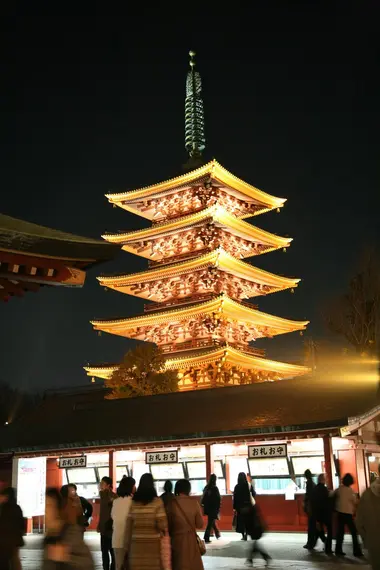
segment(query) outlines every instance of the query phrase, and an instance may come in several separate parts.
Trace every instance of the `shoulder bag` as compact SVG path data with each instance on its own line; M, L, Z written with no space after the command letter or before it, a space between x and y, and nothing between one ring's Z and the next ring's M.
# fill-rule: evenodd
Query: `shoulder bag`
M179 503L177 499L174 499L175 504L179 507L178 508L182 514L190 529L194 532L197 543L201 556L205 555L206 553L206 546L204 540L201 539L198 535L195 528L193 530L193 526L190 522L187 516Z

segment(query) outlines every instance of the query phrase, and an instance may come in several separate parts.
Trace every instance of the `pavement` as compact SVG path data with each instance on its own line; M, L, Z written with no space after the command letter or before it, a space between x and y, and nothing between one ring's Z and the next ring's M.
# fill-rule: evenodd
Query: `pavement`
M346 537L344 547L347 556L343 559L332 556L326 556L322 550L322 544L311 553L304 549L305 536L298 533L267 533L260 542L272 557L269 568L275 570L371 570L367 560L356 559L352 555L351 537ZM245 567L246 553L250 543L241 542L237 534L230 532L225 532L220 540L213 540L207 549L207 554L203 559L205 570L217 570L221 569L240 570ZM32 535L25 538L25 545L20 552L23 570L40 570L41 566L42 546L42 539L40 535ZM85 538L93 554L96 570L102 570L99 537L97 533L87 532ZM254 561L254 567L260 569L265 567L265 562L257 557Z

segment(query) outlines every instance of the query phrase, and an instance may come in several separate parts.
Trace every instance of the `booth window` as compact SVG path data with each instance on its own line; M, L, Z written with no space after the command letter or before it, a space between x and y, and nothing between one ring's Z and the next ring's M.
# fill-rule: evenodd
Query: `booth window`
M206 461L186 461L187 477L191 484L191 494L196 495L201 495L206 484Z
M88 499L92 499L99 496L98 483L95 468L91 467L92 468L66 469L66 475L68 483L74 483L77 487L77 492L79 496L82 496Z
M160 496L164 491L164 485L166 480L170 480L174 485L177 480L185 478L184 477L183 463L171 463L166 464L154 464L150 465L151 472L154 479L157 492Z
M308 468L313 475L313 479L316 484L317 480L319 474L323 472L324 456L320 455L321 456L294 456L290 458L293 467L293 471L296 479L296 483L300 490L305 490L306 484L304 473Z
M254 478L254 485L257 493L268 494L282 494L292 482L289 472L289 468L287 458L283 457L278 458L248 459L249 467L251 476Z

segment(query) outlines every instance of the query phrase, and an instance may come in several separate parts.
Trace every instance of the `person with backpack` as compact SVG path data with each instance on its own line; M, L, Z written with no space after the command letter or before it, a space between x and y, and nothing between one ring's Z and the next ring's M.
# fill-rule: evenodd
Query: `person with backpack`
M201 503L204 513L208 518L207 526L205 531L204 538L205 543L210 543L210 534L213 529L216 538L219 539L221 535L216 522L219 518L219 515L221 503L221 499L219 490L216 484L217 478L215 474L212 474L207 485L204 489Z

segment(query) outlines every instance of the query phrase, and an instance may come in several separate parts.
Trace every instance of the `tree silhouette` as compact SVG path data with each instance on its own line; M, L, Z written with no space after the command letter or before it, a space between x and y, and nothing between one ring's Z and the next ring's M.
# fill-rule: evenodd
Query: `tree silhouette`
M379 349L380 315L380 271L379 260L373 251L369 251L365 256L358 271L350 280L347 292L332 301L325 315L327 324L331 331L344 337L355 349L359 354L375 355Z
M126 353L120 366L104 384L113 391L105 397L109 399L127 398L173 392L178 391L178 380L177 373L172 371L168 371L164 369L164 359L161 350L152 344L144 343L131 350Z

